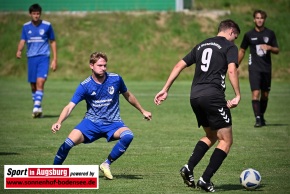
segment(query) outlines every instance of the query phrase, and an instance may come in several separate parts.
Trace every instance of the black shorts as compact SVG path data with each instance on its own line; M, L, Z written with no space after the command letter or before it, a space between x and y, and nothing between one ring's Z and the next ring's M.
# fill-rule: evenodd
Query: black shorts
M193 111L194 111L198 123L198 127L202 126L205 127L209 127L213 130L217 130L223 128L228 127L232 125L232 119L231 115L230 110L227 106L227 103L224 97L224 96L205 96L197 98L193 99L190 99L191 106Z
M249 79L250 83L251 91L256 90L270 91L271 87L271 73L262 72L254 71L249 71Z

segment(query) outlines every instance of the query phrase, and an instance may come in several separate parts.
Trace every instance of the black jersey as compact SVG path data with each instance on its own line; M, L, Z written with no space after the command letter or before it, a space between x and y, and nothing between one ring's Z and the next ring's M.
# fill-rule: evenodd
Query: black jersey
M220 95L225 95L224 92L226 88L225 79L228 68L228 64L233 63L238 67L238 49L236 45L232 42L228 41L225 37L218 36L211 38L207 39L202 42L194 47L183 59L188 67L195 63L196 65L195 70L195 74L192 83L191 89L191 93L190 97L191 99L203 96Z
M271 72L272 63L271 62L271 52L262 50L260 47L261 44L266 44L278 48L278 44L276 38L275 33L271 30L265 27L263 31L259 32L254 29L251 30L247 32L244 36L240 47L246 50L249 45L250 49L249 60L249 70L252 71L267 72Z

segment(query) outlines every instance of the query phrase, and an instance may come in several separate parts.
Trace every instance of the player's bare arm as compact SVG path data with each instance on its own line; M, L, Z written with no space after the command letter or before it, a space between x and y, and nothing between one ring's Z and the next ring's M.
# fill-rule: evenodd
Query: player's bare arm
M53 53L53 58L51 62L51 66L50 66L53 71L56 71L57 69L57 52L56 41L52 40L54 41L50 41L51 48Z
M53 124L51 129L52 133L56 133L59 129L60 130L62 122L66 120L71 113L75 106L76 105L72 102L69 102L69 104L63 108L63 109L59 117L57 122Z
M242 60L243 60L245 53L245 49L240 48L238 54L238 62L240 65Z
M171 72L162 90L156 94L155 99L154 97L154 102L156 105L160 105L162 102L162 101L166 100L168 93L169 90L172 85L177 77L178 77L181 72L181 71L187 67L186 63L182 60L180 60L174 67Z
M259 46L262 47L260 48L266 51L269 51L274 54L278 54L279 52L279 48L275 47L270 46L272 45L263 44Z
M127 101L138 110L143 114L144 118L144 119L148 120L148 121L152 119L152 115L151 112L145 110L138 101L136 97L129 91L126 92L122 94Z
M228 73L229 79L236 96L232 100L228 100L227 103L228 108L235 108L239 104L241 97L240 92L239 81L238 74L238 70L235 63L230 63L228 66Z
M25 43L25 40L20 40L20 42L19 42L16 54L16 57L20 59L21 57L22 51L24 47Z

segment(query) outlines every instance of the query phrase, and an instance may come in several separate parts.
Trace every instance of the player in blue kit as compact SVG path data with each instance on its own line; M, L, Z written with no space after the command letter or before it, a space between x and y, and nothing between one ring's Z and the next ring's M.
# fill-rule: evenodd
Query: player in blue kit
M40 20L42 9L39 4L34 4L30 6L29 11L32 20L24 24L22 30L21 39L18 45L16 56L17 58L21 58L22 52L26 42L27 47L28 71L28 82L30 82L32 93L32 97L34 105L32 113L32 118L40 118L42 115L42 105L41 107L44 91L44 86L48 76L50 59L50 45L53 54L53 58L51 62L51 68L54 72L57 68L57 50L54 31L51 24L47 21L43 20Z
M111 180L113 179L110 169L111 163L118 159L126 150L133 139L133 132L125 125L120 116L119 101L119 96L121 93L128 102L142 113L145 119L150 120L152 117L150 112L144 110L136 98L127 88L121 76L117 74L106 72L108 60L106 54L99 52L93 52L90 57L90 67L92 71L92 75L85 79L77 88L71 100L61 113L57 122L53 124L51 129L54 134L60 129L62 123L70 114L75 107L80 101L85 100L87 105L87 111L83 119L71 132L65 141L60 147L54 159L54 165L60 165L63 163L72 147L81 143L91 143L100 138L106 138L108 142L116 140L119 140L113 148L107 159L100 165L100 170L104 173L105 177Z
M250 85L252 93L252 106L254 114L256 121L254 127L261 127L266 125L264 116L268 104L268 100L271 87L272 61L271 63L271 53L275 54L279 54L279 49L275 33L271 30L264 26L267 16L266 12L261 10L255 10L253 14L255 28L245 33L240 47L239 54L239 65L244 57L247 48L249 47L250 49L248 68Z

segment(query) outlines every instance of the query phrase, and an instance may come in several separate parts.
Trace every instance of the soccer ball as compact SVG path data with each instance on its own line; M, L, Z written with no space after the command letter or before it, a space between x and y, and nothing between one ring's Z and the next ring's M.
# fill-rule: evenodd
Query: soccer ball
M260 184L261 180L261 176L259 172L257 170L250 168L243 171L240 176L240 182L243 187L248 190L253 190L257 188Z

